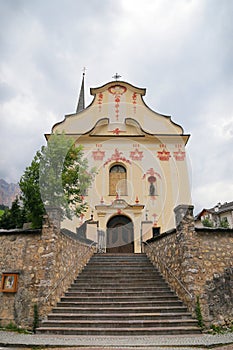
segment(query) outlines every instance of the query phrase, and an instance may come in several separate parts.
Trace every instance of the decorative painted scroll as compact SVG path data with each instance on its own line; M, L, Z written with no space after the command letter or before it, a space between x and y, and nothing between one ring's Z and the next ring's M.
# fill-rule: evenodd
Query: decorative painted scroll
M105 156L105 151L101 151L100 148L103 146L100 144L98 144L96 145L97 149L98 150L92 151L92 156L95 161L99 161L98 160L102 161Z
M137 97L137 93L135 91L132 95L133 110L134 115L136 112Z
M186 154L184 150L182 150L183 146L181 145L176 145L176 148L178 148L178 151L173 152L175 160L178 161L183 161L185 158Z
M119 85L115 85L110 87L109 86L108 90L110 93L114 95L115 103L115 113L116 119L118 122L119 116L119 109L120 105L121 97L126 91L127 90L126 87Z
M146 175L148 175L156 177L157 176L160 180L161 178L161 177L159 173L157 172L152 168L150 168L150 170L149 168L145 174L144 174L142 179L145 179L146 177Z
M157 157L160 158L158 159L164 161L168 161L171 156L170 152L165 150L165 147L162 151L158 151L157 153Z
M125 130L121 130L118 128L114 128L116 129L112 130L112 133L116 135L120 135L118 134L126 132Z
M139 151L139 150L137 147L135 150L130 152L130 158L135 161L141 161L143 157L143 151Z
M103 101L103 93L99 93L98 95L97 102L98 106L99 104L99 111L100 113L101 109Z
M104 166L108 164L109 162L114 161L118 162L121 161L126 163L131 164L131 161L122 156L123 154L123 152L121 152L117 149L114 150L116 151L112 154L111 158L108 158L106 162L105 161Z

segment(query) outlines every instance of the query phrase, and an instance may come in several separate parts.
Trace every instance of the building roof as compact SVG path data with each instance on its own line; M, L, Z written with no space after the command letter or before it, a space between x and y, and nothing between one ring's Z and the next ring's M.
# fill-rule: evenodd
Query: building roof
M225 202L224 204L219 203L213 207L208 209L204 208L202 209L200 213L199 213L195 216L195 220L197 220L201 218L205 212L213 214L219 214L230 211L233 211L233 201L229 202Z

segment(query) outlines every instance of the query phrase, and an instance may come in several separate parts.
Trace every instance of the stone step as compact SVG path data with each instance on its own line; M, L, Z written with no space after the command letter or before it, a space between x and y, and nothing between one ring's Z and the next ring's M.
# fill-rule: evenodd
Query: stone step
M67 290L70 291L79 292L80 294L91 293L89 294L98 293L110 293L108 294L115 293L123 293L127 295L133 293L165 293L171 291L168 286L161 287L159 286L139 286L141 287L133 286L132 287L127 289L117 286L111 286L103 288L96 288L96 286L91 286L91 285L86 288L81 288L75 284L72 284L70 288Z
M116 265L117 263L116 267L121 268L137 268L139 267L144 268L148 268L153 267L153 264L152 263L145 260L146 261L141 261L139 262L135 260L136 261L115 261L117 262L111 261L99 261L93 262L95 261L91 261L83 268L86 269L97 269L102 267L104 268L108 268L112 269L115 262Z
M131 319L127 320L90 320L92 321L86 320L48 320L43 323L43 327L56 327L63 328L61 327L78 328L86 328L84 327L93 328L99 327L104 328L112 328L116 329L121 328L142 328L147 327L145 328L155 327L153 328L160 327L188 327L192 326L193 327L197 326L197 321L190 319L184 319L152 320L146 320L142 319L140 320Z
M96 281L96 283L92 283L91 281L83 281L81 282L76 282L76 287L81 289L84 288L90 288L101 289L108 288L106 289L112 288L110 289L118 288L122 289L141 288L150 287L148 288L168 286L166 285L168 284L162 284L158 281L151 282L147 281L127 281L129 282L124 281L120 283L111 281L107 282L108 281Z
M127 279L127 276L115 277L114 275L106 278L103 276L97 276L93 277L90 279L88 279L84 277L80 277L80 279L75 281L75 283L80 283L85 282L93 284L98 283L114 283L112 282L119 283L119 282L131 284L134 283L142 283L151 284L156 283L156 282L161 284L161 279L158 277L150 277L149 281L146 276L137 276L133 277L129 276Z
M84 274L78 278L74 280L75 283L81 280L91 281L94 280L106 280L107 282L114 279L121 280L131 281L140 280L146 280L149 282L155 281L159 281L162 285L162 283L166 283L165 280L158 275L151 273L150 274L144 273L134 274L136 273L126 273L122 272L118 273L110 273L106 274L99 272L101 273L89 274Z
M134 302L149 302L166 301L166 302L179 300L177 296L172 293L169 295L153 295L153 294L148 296L146 295L136 295L136 294L132 296L126 295L109 296L109 295L94 296L90 296L86 295L81 298L75 293L70 292L72 293L67 292L64 297L61 298L61 301L72 301L79 302L79 300L82 300L82 302L99 302L97 303L106 302L115 302L113 303L129 302L133 301Z
M98 292L94 291L90 292L81 292L78 290L69 290L63 295L66 296L70 296L78 298L88 298L92 297L97 298L104 298L102 297L111 298L125 297L129 298L130 296L131 300L134 297L141 298L141 299L145 297L160 297L161 295L161 290L157 291L143 292L145 291L134 291L130 292L128 291L126 292L123 290L116 292L110 292L104 291ZM174 296L173 292L168 290L164 290L162 293L162 297L167 297Z
M77 335L144 335L177 334L193 334L200 333L197 323L180 300L160 274L153 266L145 254L95 254L80 274L71 285L49 315L47 320L43 321L38 333Z
M122 276L122 274L131 275L135 276L138 275L140 276L141 275L156 276L162 278L160 274L152 269L141 269L137 271L135 270L137 269L116 269L112 270L108 269L95 269L89 270L82 271L82 276L95 276L96 274L106 276L114 274L116 276Z
M72 313L72 309L70 313L53 313L48 315L48 320L99 320L97 321L106 320L111 320L116 321L129 319L140 320L148 320L181 319L191 319L191 314L184 312L176 312L170 313L172 312L163 313L165 312L153 313L155 312L147 313L92 313L85 313L81 314L77 313Z
M162 301L131 301L123 301L119 302L109 301L101 301L103 302L95 301L74 301L65 299L63 302L63 300L57 303L58 306L67 307L75 307L82 306L91 307L95 306L99 308L102 307L114 307L118 306L119 308L122 307L131 307L132 310L135 306L145 307L146 306L154 307L155 306L168 306L166 305L173 306L181 306L182 302L179 300L170 301L166 300Z
M92 335L121 336L138 335L136 336L145 335L177 335L200 334L200 329L197 327L186 327L188 326L183 327L159 327L141 328L143 327L137 328L102 328L98 327L94 328L75 328L63 327L61 328L57 327L53 327L49 328L43 327L37 329L37 333L50 334L76 335Z
M149 268L153 267L153 264L147 261L141 262L136 261L134 262L129 262L124 261L120 262L116 262L117 265L115 267L118 268L141 268ZM114 267L114 263L110 261L102 262L94 262L90 261L84 268L84 270L89 269L98 269L103 267L104 268L108 269L113 269ZM155 271L157 271L156 268Z
M116 258L118 260L123 258L129 259L131 258L136 259L140 259L144 257L147 258L147 255L144 253L121 253L123 254L115 253L95 253L92 257L91 259L95 259L95 258L99 260L99 259L104 258L102 259Z
M124 313L127 314L132 313L136 314L141 313L160 313L164 314L172 312L175 313L182 313L187 312L187 308L185 306L181 305L173 305L154 306L153 308L150 306L143 306L145 307L139 306L134 306L134 308L128 307L127 306L121 307L106 307L102 306L100 309L98 306L94 305L91 307L87 307L84 303L84 305L73 306L71 307L65 306L65 308L61 302L60 304L62 305L58 305L52 310L54 314L55 313L76 313L81 314L85 313L104 314L120 314Z

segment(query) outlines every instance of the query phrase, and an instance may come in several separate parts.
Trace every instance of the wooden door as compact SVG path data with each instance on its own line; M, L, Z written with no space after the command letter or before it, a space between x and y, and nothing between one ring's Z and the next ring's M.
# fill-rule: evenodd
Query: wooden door
M134 248L133 225L131 221L127 222L128 223L122 221L122 217L119 217L119 221L117 223L116 218L112 224L110 222L110 224L107 230L107 244L106 251L109 253L132 253L134 252Z

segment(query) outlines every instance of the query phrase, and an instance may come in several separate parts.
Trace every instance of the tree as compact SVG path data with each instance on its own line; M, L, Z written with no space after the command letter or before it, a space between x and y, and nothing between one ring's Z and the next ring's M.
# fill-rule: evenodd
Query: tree
M27 221L32 223L32 228L37 228L42 226L42 218L45 213L45 209L40 195L39 176L40 163L42 156L42 154L39 150L36 154L29 167L27 167L23 175L20 180L19 184L21 191L21 196L26 214Z
M82 146L76 147L74 141L63 134L55 134L51 136L46 147L44 146L37 153L30 166L26 170L20 181L20 186L22 193L22 199L28 215L34 227L40 227L42 224L42 218L45 211L45 206L59 207L61 209L62 217L71 219L74 215L78 216L87 209L87 203L83 202L83 197L91 184L95 170L93 167L88 173L88 164L87 159L83 157Z
M5 210L3 214L0 219L0 228L8 229L21 228L22 228L23 224L25 220L25 213L24 209L19 203L19 201L18 196L12 203L11 209L7 208Z
M0 221L0 228L6 229L10 229L13 227L11 227L12 225L11 220L10 209L8 208L6 208L4 212L1 216Z

